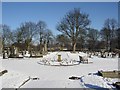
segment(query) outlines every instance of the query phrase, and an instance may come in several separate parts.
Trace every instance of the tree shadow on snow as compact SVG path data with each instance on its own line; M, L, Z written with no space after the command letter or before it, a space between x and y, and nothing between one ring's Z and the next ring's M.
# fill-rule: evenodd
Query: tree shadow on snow
M104 88L96 85L89 84L85 84L86 87L99 90L108 90L108 88Z

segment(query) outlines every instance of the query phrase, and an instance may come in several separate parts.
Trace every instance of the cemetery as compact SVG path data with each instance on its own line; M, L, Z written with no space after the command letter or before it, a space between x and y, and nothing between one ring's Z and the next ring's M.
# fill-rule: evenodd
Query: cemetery
M76 89L80 88L85 89L117 89L119 90L120 86L120 72L119 68L120 60L120 28L118 20L118 2L107 3L109 2L102 3L90 2L92 3L86 2L68 2L70 3L64 2L39 2L35 3L31 2L23 2L19 3L17 2L13 2L7 3L3 2L2 7L2 24L0 24L0 85L0 89L12 89L17 90L22 89L51 88L72 88Z

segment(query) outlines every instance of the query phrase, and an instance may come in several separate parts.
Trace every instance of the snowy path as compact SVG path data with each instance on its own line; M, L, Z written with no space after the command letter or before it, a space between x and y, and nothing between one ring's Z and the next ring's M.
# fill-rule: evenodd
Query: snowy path
M38 88L50 88L48 87L55 88L71 88L69 87L78 88L83 88L82 83L81 84L79 80L75 81L71 80L69 80L69 77L73 76L77 76L82 77L80 76L88 75L90 73L95 73L99 70L118 70L118 58L101 58L95 57L91 58L93 61L93 63L87 64L83 64L72 66L46 66L38 64L37 62L41 60L39 59L33 59L35 58L27 59L12 59L0 60L0 64L2 61L2 67L9 71L16 71L20 73L23 73L28 76L34 77L38 77L40 79L36 81L31 81L27 83L22 87L27 88L31 88L29 87ZM76 56L74 56L73 54L72 58L79 58L77 57L78 55L76 54L75 53ZM54 54L53 55L54 57Z

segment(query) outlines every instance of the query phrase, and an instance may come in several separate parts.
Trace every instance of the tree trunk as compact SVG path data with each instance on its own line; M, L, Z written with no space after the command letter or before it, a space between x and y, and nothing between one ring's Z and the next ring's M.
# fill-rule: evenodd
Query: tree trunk
M76 49L76 42L72 44L74 45L72 46L73 48L72 47L74 53Z
M40 54L42 54L43 48L42 47L42 43L40 43Z
M45 48L45 52L47 52L47 41L45 41L44 48Z
M28 53L30 50L30 46L28 44L27 49Z
M41 55L43 51L42 40L41 33L40 35L40 53Z

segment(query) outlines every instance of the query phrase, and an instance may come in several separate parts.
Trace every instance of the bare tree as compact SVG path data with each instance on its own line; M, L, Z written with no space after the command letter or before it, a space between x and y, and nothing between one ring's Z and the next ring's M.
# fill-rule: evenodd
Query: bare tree
M110 25L111 27L111 35L110 46L111 50L114 50L116 47L117 43L115 41L117 40L115 40L117 36L116 34L117 28L118 30L118 25L116 20L115 19L111 19Z
M84 50L82 49L86 48L86 44L87 34L87 30L85 30L81 29L80 31L80 35L78 37L77 48L81 50Z
M43 40L45 33L46 28L47 26L45 22L43 21L39 21L37 24L37 33L39 36L40 48L40 53L42 53L43 45L42 47Z
M70 42L69 38L67 38L69 37L63 34L60 34L56 36L56 40L62 47L66 47L69 48Z
M16 35L16 39L17 43L25 43L26 46L28 51L30 51L30 45L33 39L33 38L36 33L36 27L35 23L31 22L24 22L26 23L22 23L20 27L20 28L17 29Z
M90 23L90 20L88 19L88 15L81 12L80 13L80 9L75 8L74 10L68 12L58 25L57 28L57 30L61 32L66 35L71 39L73 52L75 52L76 48L76 44L78 39L78 37L80 34L80 30L85 30Z
M43 37L44 45L44 49L46 53L48 51L47 47L48 49L49 43L52 39L53 37L53 35L50 29L46 29L44 32L44 39Z
M8 46L10 46L11 45L13 40L13 36L10 28L8 28L10 27L6 25L2 25L2 29L3 31L2 35L3 47Z
M106 47L105 45L105 47L108 52L110 49L110 30L106 28L103 28L100 33L101 33L101 37L105 42Z
M24 30L22 25L21 27L16 29L14 32L15 42L20 43L24 43L25 40L23 39L25 39L24 34Z
M109 52L109 49L111 51L114 47L114 41L116 37L116 33L115 33L117 29L117 21L114 19L109 19L109 18L105 20L104 26L102 30L101 31L101 35L104 40L105 40L106 44L106 48Z
M64 44L67 42L67 36L64 35L64 34L60 34L56 36L56 40L61 44L63 45Z
M46 29L45 34L45 40L46 38L48 45L49 43L53 38L54 36L51 30L50 29Z
M97 42L100 35L99 36L99 31L95 29L90 28L88 31L87 38L88 36L87 42L88 40L88 46L90 50L95 50L95 47Z

